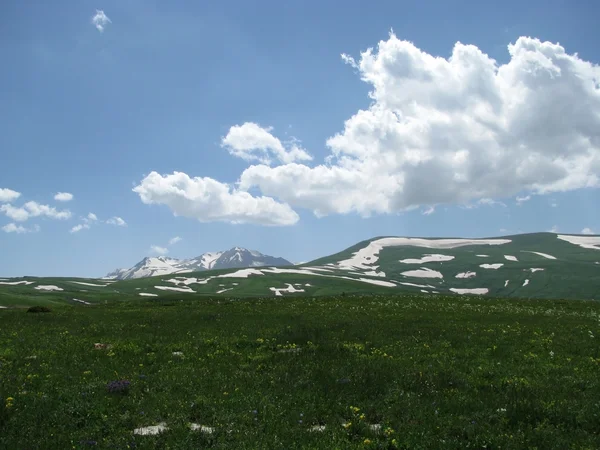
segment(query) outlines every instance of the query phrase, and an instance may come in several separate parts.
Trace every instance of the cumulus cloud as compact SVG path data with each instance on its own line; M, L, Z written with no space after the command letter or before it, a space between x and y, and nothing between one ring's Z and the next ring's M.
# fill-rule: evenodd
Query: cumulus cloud
M35 232L41 231L39 225L35 225L30 228L26 228L21 225L18 225L14 223L9 223L1 228L4 232L9 233L15 233L19 234Z
M430 215L434 213L435 211L435 207L431 206L427 209L421 213L424 215Z
M160 204L168 206L176 216L182 216L196 219L202 222L219 221L234 223L250 223L266 225L292 225L298 221L298 216L288 204L280 203L269 197L256 197L210 178L190 178L186 173L176 172L166 175L161 175L156 172L152 172L142 180L140 184L133 189L145 204Z
M151 252L161 255L165 255L168 253L168 249L164 247L161 247L156 245L152 245L150 248Z
M90 212L84 220L85 221L96 221L98 220L97 216L93 213Z
M529 195L521 197L519 197L517 196L515 200L517 205L520 206L524 203L530 200L531 198L531 196Z
M12 202L21 196L21 193L15 191L7 188L0 188L0 203L5 203Z
M280 140L271 134L272 128L264 128L257 124L251 122L247 122L240 126L232 126L227 134L222 140L222 146L228 150L233 156L239 157L247 161L258 161L265 164L270 164L273 158L283 163L291 163L297 161L308 161L312 160L312 156L299 146L298 140L294 139L286 143L287 149Z
M16 221L25 221L32 217L44 216L60 220L69 219L72 213L68 210L59 211L52 207L40 204L34 201L29 201L21 207L17 207L7 204L0 205L0 211L5 213L10 218Z
M587 227L581 230L581 234L590 235L591 235L595 234L593 230L591 228Z
M95 15L91 18L92 23L100 33L104 31L107 24L112 23L112 22L109 17L105 14L103 10L96 10L96 11Z
M169 241L169 245L173 245L181 241L182 239L181 237L177 236L172 238Z
M501 65L474 45L455 44L449 57L431 55L414 45L391 34L388 39L360 54L358 58L342 54L342 60L354 68L362 80L371 87L369 107L358 111L344 123L343 129L326 140L328 154L321 163L305 164L309 159L290 156L290 151L266 129L251 122L232 127L221 143L231 154L258 163L243 170L234 189L211 178L190 178L181 172L162 177L153 171L136 189L144 203L167 203L175 213L205 221L216 220L276 224L293 224L299 219L292 207L309 209L318 217L334 214L356 213L364 217L375 214L400 212L430 205L453 204L496 204L494 199L523 195L541 195L600 185L600 67L569 53L561 45L523 36L507 46L510 59ZM248 192L258 193L266 197L253 197Z
M457 43L449 58L435 57L392 35L387 40L380 42L376 50L369 49L357 60L347 56L342 59L357 69L362 79L372 86L370 108L359 111L346 122L342 131L326 141L331 153L323 164L312 167L295 163L271 167L264 164L251 166L240 175L240 189L259 188L264 195L272 196L293 206L311 209L317 215L354 212L367 216L373 213L387 213L406 210L419 205L466 202L479 199L506 197L524 191L540 194L598 186L600 167L600 68L568 53L559 45L523 37L508 46L510 61L502 66L474 46Z
M85 229L89 229L90 227L89 223L84 223L76 225L70 229L70 233L76 233L80 231Z
M112 225L125 227L127 224L122 218L115 216L106 221L106 223Z
M57 201L66 202L70 201L74 198L73 194L65 192L58 192L54 197L55 200Z

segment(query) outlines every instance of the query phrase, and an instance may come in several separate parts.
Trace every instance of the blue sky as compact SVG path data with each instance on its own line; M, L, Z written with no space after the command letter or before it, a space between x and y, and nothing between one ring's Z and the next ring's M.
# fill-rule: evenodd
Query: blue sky
M3 2L0 6L0 185L4 196L0 218L0 276L100 276L117 267L129 267L152 252L151 246L164 247L172 257L190 257L239 245L298 262L337 252L361 240L384 235L477 237L555 229L563 233L600 232L600 194L596 186L600 175L599 103L600 81L597 19L600 8L591 1L469 2L366 2L279 1L165 2L140 0L39 2ZM490 72L482 53L506 68L502 83L489 84ZM437 65L435 57L449 59L457 42L473 45L454 57L457 65ZM560 76L545 77L539 58L541 54L561 68ZM395 117L393 127L382 133L381 117ZM367 129L356 115L360 110L369 111ZM73 194L70 202L53 199L58 192ZM193 177L210 177L214 185L197 184ZM312 159L290 156L296 148ZM372 46L374 59L360 54ZM458 161L454 172L448 171L448 161ZM168 177L175 172L186 174L182 180ZM102 10L106 20L91 21ZM515 45L515 55L510 56L507 45ZM516 42L522 36L540 40ZM467 126L476 115L478 127ZM315 167L323 166L324 179Z

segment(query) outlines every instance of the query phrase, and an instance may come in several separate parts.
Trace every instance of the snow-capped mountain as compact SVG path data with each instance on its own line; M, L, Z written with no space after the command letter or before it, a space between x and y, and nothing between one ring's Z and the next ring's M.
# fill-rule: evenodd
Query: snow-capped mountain
M175 273L183 273L217 269L270 266L288 266L293 264L285 259L266 255L259 252L238 247L234 247L230 250L218 252L207 252L195 258L184 260L161 256L157 257L146 257L130 269L118 269L106 275L103 279L111 279L122 280L164 275Z

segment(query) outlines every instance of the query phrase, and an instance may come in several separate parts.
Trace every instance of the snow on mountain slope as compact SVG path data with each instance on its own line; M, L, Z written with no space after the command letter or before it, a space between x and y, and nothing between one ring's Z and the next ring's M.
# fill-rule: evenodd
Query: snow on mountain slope
M269 256L256 251L252 251L239 247L235 247L229 250L218 252L207 252L195 258L183 260L162 256L145 258L130 269L118 269L108 274L104 279L113 279L122 280L140 278L178 273L185 273L208 270L235 268L270 266L287 266L293 264L285 259Z

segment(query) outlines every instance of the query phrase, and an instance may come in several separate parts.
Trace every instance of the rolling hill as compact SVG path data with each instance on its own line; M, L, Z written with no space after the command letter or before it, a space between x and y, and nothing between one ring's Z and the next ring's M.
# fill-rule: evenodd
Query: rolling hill
M406 292L428 294L467 294L494 297L597 299L600 291L600 236L560 235L553 233L534 233L483 239L382 237L362 242L341 252L302 265L283 267L273 266L187 272L124 280L60 278L38 278L0 279L0 306L23 306L42 303L90 304L107 301L128 301L144 298L169 298L183 300L192 296L253 297L310 295L315 296L345 293L391 293Z

